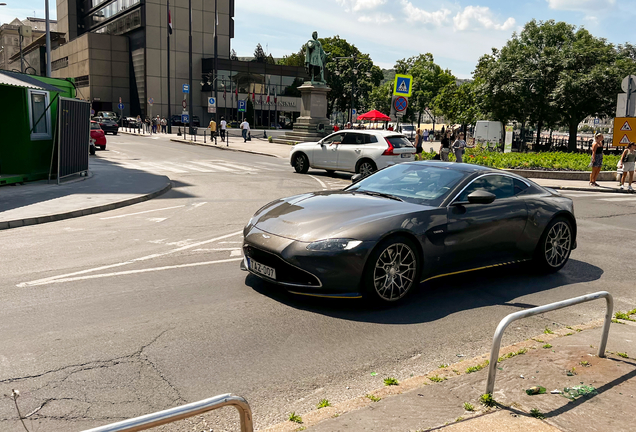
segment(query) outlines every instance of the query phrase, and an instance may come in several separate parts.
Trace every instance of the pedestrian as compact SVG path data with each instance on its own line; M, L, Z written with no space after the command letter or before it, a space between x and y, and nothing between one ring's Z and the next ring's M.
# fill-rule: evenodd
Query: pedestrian
M165 117L161 119L161 132L165 134L166 132L167 134L167 121Z
M223 143L224 142L225 142L226 133L227 127L227 123L222 115L220 123L220 135Z
M444 125L442 125L441 134L443 136L445 136L445 129Z
M618 168L622 167L623 171L622 177L619 186L620 189L624 189L624 185L625 181L629 173L629 181L628 190L633 191L632 185L634 174L635 167L636 163L636 143L630 143L627 148L623 153L619 162Z
M421 156L421 154L423 150L422 144L423 140L423 135L422 131L419 127L416 131L414 142L416 150L415 156L415 160L419 160Z
M594 139L594 144L592 148L591 161L589 165L592 169L590 176L590 186L600 187L599 186L596 181L597 177L600 172L603 162L603 143L604 137L602 133L596 133Z
M141 127L141 123L142 123L140 115L137 115L136 120L137 128L140 128Z
M210 130L210 137L211 141L213 138L216 146L216 137L217 125L214 119L211 119L208 127Z
M337 123L335 125L334 123L333 132L338 132L340 129Z
M468 145L464 139L464 133L460 132L457 140L455 140L452 146L456 158L456 162L461 163L463 162L463 155L466 148L473 148L475 145Z
M429 131L426 129L424 129L422 133L422 137L424 142L428 142L429 136Z
M250 126L246 119L240 125L242 136L245 142L247 141L249 132L250 130Z
M441 140L441 144L439 152L440 156L440 160L443 161L448 162L449 160L450 146L450 141L448 135L449 134L443 134L443 136Z
M394 130L393 125L389 124L388 128L387 129L388 131L392 131Z

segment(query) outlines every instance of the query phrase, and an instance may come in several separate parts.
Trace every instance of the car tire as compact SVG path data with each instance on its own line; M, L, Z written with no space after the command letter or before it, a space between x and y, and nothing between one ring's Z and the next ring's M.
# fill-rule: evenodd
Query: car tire
M371 303L384 305L395 304L401 301L418 286L421 270L421 260L416 244L406 236L397 235L385 239L376 246L370 255L365 266L362 282L363 296Z
M326 170L327 174L330 176L334 175L335 173L335 171L333 170Z
M101 147L100 145L100 150L104 151L106 149L106 145L102 145Z
M363 177L366 177L370 175L377 170L377 167L375 163L371 160L367 159L362 159L358 164L355 171L358 173L363 175Z
M116 132L113 132L113 135L117 135L118 134L117 130Z
M306 155L302 153L301 153L294 156L293 165L296 172L299 173L304 174L308 172L309 167L309 163L308 159Z
M567 218L561 217L556 217L549 223L540 239L535 252L534 261L537 267L542 271L546 273L553 273L559 271L567 263L572 249L574 232L571 223Z

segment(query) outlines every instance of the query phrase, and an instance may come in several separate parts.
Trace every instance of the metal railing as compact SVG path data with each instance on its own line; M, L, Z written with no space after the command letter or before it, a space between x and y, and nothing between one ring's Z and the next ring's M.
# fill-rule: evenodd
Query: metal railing
M83 431L84 432L133 432L146 430L158 426L170 423L197 415L226 406L235 406L239 412L241 428L241 432L253 432L253 423L251 410L247 402L244 398L237 396L233 396L228 393L177 407L99 427Z
M487 381L486 390L486 394L492 394L494 389L500 346L504 330L513 322L520 319L550 311L561 309L570 306L602 298L606 298L606 311L600 344L598 348L598 357L605 357L605 352L613 311L613 299L610 293L603 291L585 295L529 309L510 314L501 320L494 334L490 356L488 377Z

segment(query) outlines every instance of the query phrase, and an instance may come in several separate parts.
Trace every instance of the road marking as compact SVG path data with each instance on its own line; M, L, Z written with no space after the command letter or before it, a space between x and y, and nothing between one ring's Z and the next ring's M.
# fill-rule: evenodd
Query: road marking
M176 173L186 173L188 172L181 169L173 168L160 163L148 162L142 162L145 164L151 166L149 167L154 167L160 170L165 170L170 171Z
M327 185L321 180L316 177L312 176L314 175L309 175L309 177L313 178L315 180L320 184L324 191L325 190L327 189Z
M636 197L631 196L629 197L624 197L608 198L604 198L598 200L604 201L615 202L630 201L634 201Z
M230 168L225 167L215 164L211 164L206 162L192 161L192 163L193 163L217 170L228 172L235 172L235 170Z
M168 219L169 218L148 218L147 220L152 222L156 222L157 223L162 222Z
M239 261L244 260L241 256L240 258L232 258L228 259L193 263L177 265L143 269L106 273L89 275L56 279L49 282L49 284L58 283L70 282L82 280L94 279L119 276L167 270L173 269L193 267Z
M171 164L187 170L192 170L200 172L207 172L205 173L213 172L209 169L207 169L194 166L190 164L186 164L174 162L168 162Z
M196 252L200 252L219 251L230 251L241 250L241 248L236 247L232 247L230 248L201 248L193 250Z
M185 207L185 205L180 205L178 206L170 207L166 208L156 209L139 212L121 215L108 217L104 218L100 218L100 220L105 220L119 218L136 215L149 213L151 212L167 210L178 208Z
M166 252L149 255L131 260L84 270L67 274L49 277L33 281L20 283L15 286L19 287L24 287L49 284L58 279L99 271L122 266L134 263L164 256L217 241L236 236L242 234L242 230L240 231L203 241L180 247Z
M200 203L196 203L191 205L195 208L197 208L206 204L208 203L206 202L202 202Z

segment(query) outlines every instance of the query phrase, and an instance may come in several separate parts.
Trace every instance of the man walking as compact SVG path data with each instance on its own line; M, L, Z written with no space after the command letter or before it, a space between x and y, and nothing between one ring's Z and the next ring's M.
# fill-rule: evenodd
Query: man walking
M250 129L250 126L246 119L240 125L240 127L242 131L242 136L245 142L247 141Z
M162 118L161 121L161 132L165 134L166 132L167 124L167 120L164 118Z
M212 120L211 118L208 128L209 127L210 131L210 135L211 141L213 138L216 146L216 139L217 125L213 118Z
M225 142L226 131L227 127L227 122L225 121L223 116L221 117L220 126L220 135L223 143L224 142Z

